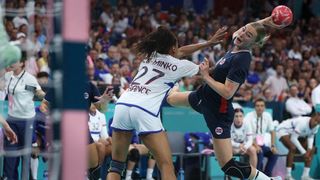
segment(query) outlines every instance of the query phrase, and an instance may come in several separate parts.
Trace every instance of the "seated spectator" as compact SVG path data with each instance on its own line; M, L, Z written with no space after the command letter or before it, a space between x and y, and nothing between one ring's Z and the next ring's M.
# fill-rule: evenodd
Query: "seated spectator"
M307 85L307 83L306 79L300 77L298 81L298 97L302 98L303 99L307 102L309 103L311 100L310 94L311 90Z
M275 146L275 135L273 121L271 114L265 111L265 101L260 98L255 101L254 106L255 104L255 111L253 111L249 113L245 116L245 121L249 122L251 125L254 135L254 145L258 152L258 160L257 169L263 172L268 176L272 176L272 171L276 163L277 159L277 150ZM263 171L264 164L263 166L263 161L264 157L268 157L268 161L266 165L264 170Z
M248 122L244 121L244 114L242 109L241 109L236 108L235 111L234 119L233 123L231 127L231 140L233 149L233 153L238 154L245 154L249 155L250 163L253 167L257 167L257 153L256 149L253 145L253 134L251 124Z
M315 109L316 107L316 105L320 104L320 83L313 89L312 94L312 104Z
M105 140L111 141L111 138L109 138L107 128L105 115L102 113L92 104L89 110L89 119L88 123L91 136L94 141L94 142L98 142L100 139Z
M276 69L276 75L274 76L270 76L266 81L263 89L270 88L273 97L274 96L275 96L277 100L279 98L282 92L288 89L288 86L286 80L283 75L283 65L281 64L277 64Z
M298 148L300 153L304 156L305 164L304 170L301 179L306 180L312 179L309 175L311 162L313 154L315 150L313 146L314 138L315 134L318 132L320 121L320 117L319 113L315 113L310 117L305 116L303 117L297 117L283 121L277 128L277 136L283 144L289 151L287 157L287 169L286 180L293 180L291 174L293 163L295 153ZM299 140L303 140L304 144L302 146Z
M103 57L99 55L99 56L95 62L94 80L104 81L103 80L101 77L102 77L110 72L107 69L106 71L106 67L105 69L106 65L104 62L104 61Z
M110 73L102 75L100 75L102 79L103 79L106 84L111 85L114 83L112 82L114 77L119 77L120 81L120 86L121 88L125 88L126 84L128 84L127 80L121 75L121 70L120 72L119 64L114 64L111 66Z
M186 147L185 151L188 153L192 153L201 152L205 149L212 149L213 145L212 144L212 136L210 133L204 132L193 132L191 133L186 133L184 136Z
M297 85L291 85L290 90L290 96L285 103L285 107L287 112L291 114L292 117L307 115L311 113L312 109L309 104L308 104L302 99L298 97L298 89Z
M119 64L119 59L121 58L117 57L120 55L117 48L118 47L113 46L109 47L107 56L109 57L104 60L104 61L106 65L110 68L112 68L112 65L115 64Z

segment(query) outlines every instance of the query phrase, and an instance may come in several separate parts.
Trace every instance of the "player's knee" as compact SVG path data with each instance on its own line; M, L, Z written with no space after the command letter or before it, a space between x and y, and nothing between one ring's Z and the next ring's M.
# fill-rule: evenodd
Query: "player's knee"
M251 167L249 163L244 163L236 161L233 159L231 159L222 167L222 171L227 175L228 175L240 178L241 179L246 179L250 176L251 172Z
M133 148L135 149L131 149L128 154L128 160L133 161L133 162L138 163L140 159L140 154L138 150L139 149Z
M108 170L108 173L112 172L115 173L120 174L118 175L123 176L125 170L126 164L125 162L115 161L117 160L111 160L110 162L110 166Z

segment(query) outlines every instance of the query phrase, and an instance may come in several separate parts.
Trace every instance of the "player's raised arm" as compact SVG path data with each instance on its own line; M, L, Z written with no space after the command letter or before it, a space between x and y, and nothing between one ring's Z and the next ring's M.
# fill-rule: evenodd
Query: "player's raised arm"
M212 46L221 43L224 39L227 33L227 27L221 27L223 28L219 28L217 32L207 41L202 43L193 44L184 46L179 48L177 54L176 53L176 58L179 58L187 56L193 53L198 50L206 48L210 46Z

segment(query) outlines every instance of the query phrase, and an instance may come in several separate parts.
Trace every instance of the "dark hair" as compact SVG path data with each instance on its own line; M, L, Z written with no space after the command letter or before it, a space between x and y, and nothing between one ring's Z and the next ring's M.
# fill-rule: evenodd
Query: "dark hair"
M137 44L136 49L139 53L146 55L148 63L150 61L152 54L155 51L161 54L169 54L170 49L175 46L176 46L177 42L177 39L175 35L167 28L163 26L160 26L156 31L152 32L142 39L142 41Z
M37 78L41 78L44 77L48 78L49 76L50 75L46 72L42 71L42 72L37 73Z
M24 50L21 51L21 56L20 63L24 63L23 64L22 68L25 68L25 63L27 60L28 56L26 51Z
M259 98L254 101L254 105L256 105L257 102L264 102L265 104L265 100L263 98Z
M241 112L243 115L244 113L244 112L242 108L236 108L235 110L234 108L234 113Z

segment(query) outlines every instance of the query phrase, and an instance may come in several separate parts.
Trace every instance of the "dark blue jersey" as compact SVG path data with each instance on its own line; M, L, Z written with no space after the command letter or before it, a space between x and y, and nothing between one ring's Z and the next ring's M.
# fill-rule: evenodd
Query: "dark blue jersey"
M242 51L234 53L229 51L225 55L225 56L218 61L215 68L211 74L211 77L215 80L223 84L225 83L226 79L228 79L241 85L245 80L247 76L250 65L251 59L251 55L249 51ZM233 98L227 100L221 96L207 84L201 86L198 92L201 98L204 102L210 106L214 112L223 113L227 113L232 111L231 104Z

